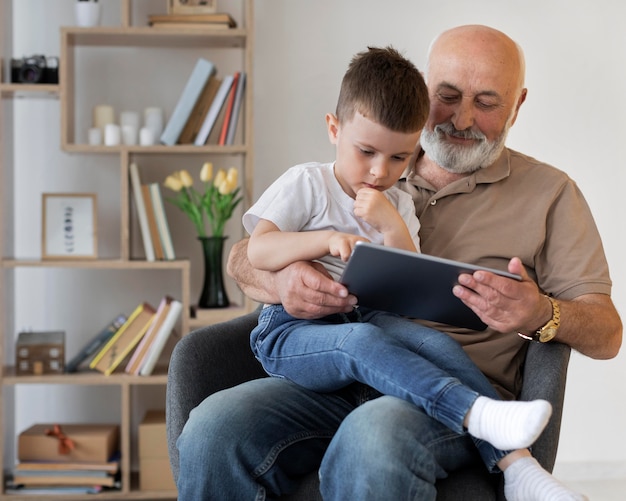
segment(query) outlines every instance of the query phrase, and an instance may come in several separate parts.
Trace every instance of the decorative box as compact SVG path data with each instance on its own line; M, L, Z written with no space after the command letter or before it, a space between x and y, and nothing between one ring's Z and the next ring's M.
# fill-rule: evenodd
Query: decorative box
M42 331L38 332L19 332L16 346L16 374L23 375L60 374L64 372L65 350L65 332L61 331Z
M36 424L21 433L18 438L18 460L23 461L66 461L107 462L119 449L119 425L109 424Z
M138 444L139 448L139 480L140 490L177 490L173 478L169 461L166 435L165 412L157 410L149 410L140 424Z

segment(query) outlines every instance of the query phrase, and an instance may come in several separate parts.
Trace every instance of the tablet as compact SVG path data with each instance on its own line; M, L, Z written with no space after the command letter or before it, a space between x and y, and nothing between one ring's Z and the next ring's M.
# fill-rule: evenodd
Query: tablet
M453 286L458 283L458 276L463 273L471 274L479 269L521 281L520 276L503 271L469 264L428 255L362 242L358 242L339 280L357 297L360 306L392 312L408 317L434 321L475 330L484 330L486 326L473 311L452 293Z

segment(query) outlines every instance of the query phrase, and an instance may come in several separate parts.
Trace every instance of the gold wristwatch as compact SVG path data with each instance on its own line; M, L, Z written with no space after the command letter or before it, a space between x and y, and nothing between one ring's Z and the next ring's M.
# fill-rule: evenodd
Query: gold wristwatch
M546 295L546 296L551 303L552 309L552 318L544 325L532 334L530 335L523 334L518 332L518 335L523 338L529 340L544 343L551 341L555 337L560 325L560 310L558 302L553 298Z

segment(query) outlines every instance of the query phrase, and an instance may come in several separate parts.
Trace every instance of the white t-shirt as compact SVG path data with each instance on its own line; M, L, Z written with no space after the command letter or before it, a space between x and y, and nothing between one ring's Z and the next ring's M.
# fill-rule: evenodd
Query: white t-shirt
M376 244L383 244L383 235L363 220L354 215L354 200L344 192L336 178L333 171L334 163L323 163L311 162L292 167L277 179L261 196L258 200L243 216L243 226L251 234L260 219L271 221L282 231L292 232L322 230L332 230L361 236ZM398 189L394 186L383 193L399 212L406 224L417 249L419 250L419 232L420 224L415 214L415 206L410 195ZM319 260L337 281L345 265L341 259L328 255Z

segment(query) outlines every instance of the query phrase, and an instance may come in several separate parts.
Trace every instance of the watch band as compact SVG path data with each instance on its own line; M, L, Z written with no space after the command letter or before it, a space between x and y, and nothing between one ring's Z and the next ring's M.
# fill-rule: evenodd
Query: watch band
M552 316L547 323L538 329L532 334L525 334L518 331L518 335L524 339L544 343L549 342L555 337L560 325L560 308L558 302L550 296L544 295L550 302L552 307Z

